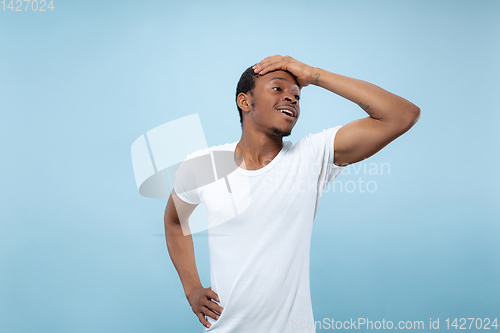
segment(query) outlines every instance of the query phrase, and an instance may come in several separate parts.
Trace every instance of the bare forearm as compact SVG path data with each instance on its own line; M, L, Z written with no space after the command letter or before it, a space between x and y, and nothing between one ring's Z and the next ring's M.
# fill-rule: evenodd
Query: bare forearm
M195 289L202 287L195 261L193 240L191 235L185 236L184 235L180 224L168 221L165 221L165 232L167 247L170 257L177 271L184 289L186 297Z
M410 120L418 116L419 110L417 106L405 99L389 92L375 85L365 81L336 74L316 67L314 68L313 79L311 83L326 89L357 104L371 117L381 121L392 122L396 122Z

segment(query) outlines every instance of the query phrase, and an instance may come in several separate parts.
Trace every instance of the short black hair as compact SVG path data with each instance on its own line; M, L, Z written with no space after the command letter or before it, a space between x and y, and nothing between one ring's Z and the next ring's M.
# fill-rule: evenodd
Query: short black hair
M242 123L242 109L238 106L237 99L239 94L242 93L251 93L252 91L255 87L255 78L259 76L259 74L254 72L253 68L252 67L256 65L258 64L256 64L248 68L243 72L237 85L236 94L236 100L237 108L239 112L241 126L243 126Z

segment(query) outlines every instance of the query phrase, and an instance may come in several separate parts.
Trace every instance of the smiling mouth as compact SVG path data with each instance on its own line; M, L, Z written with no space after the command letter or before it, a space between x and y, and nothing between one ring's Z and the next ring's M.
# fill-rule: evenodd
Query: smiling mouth
M279 112L283 114L288 117L293 118L295 118L294 114L295 113L290 110L286 109L278 109L278 113Z

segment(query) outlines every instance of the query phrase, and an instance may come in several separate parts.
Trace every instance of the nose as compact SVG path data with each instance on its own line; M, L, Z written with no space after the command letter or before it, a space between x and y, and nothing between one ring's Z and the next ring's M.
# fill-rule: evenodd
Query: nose
M287 102L291 102L292 104L296 104L297 102L296 98L294 98L296 97L292 95L293 97L288 96L290 95L285 95L285 97L284 97Z

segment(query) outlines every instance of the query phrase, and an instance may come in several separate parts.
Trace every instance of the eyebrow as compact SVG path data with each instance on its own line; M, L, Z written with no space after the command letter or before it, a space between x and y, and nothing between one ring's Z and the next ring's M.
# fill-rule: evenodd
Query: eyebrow
M270 79L269 82L273 81L274 80L279 80L286 81L288 82L289 80L285 78L279 77L274 77ZM296 84L297 86L299 85L297 84ZM300 91L300 86L299 89Z

